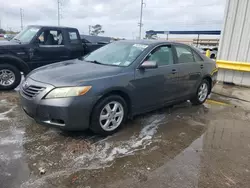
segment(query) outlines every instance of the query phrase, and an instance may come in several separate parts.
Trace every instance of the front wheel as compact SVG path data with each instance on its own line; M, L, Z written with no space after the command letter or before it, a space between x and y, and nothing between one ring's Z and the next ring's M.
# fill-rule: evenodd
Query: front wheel
M192 104L197 105L203 104L206 100L208 96L209 92L210 85L208 81L205 79L204 79L199 86L195 96L190 100Z
M21 80L21 74L19 70L15 67L11 65L7 64L0 64L0 90L10 90L14 89L20 84Z
M127 105L124 99L121 97L117 95L112 95L105 98L104 98L94 107L91 118L91 122L90 129L94 132L98 134L105 135L110 135L117 131L121 126L126 119L127 117Z

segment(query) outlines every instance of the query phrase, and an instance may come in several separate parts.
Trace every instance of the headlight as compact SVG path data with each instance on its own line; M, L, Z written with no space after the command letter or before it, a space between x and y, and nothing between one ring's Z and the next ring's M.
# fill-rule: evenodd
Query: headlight
M69 97L80 96L85 94L90 90L92 86L84 86L82 87L72 87L58 88L54 89L49 93L48 94L45 98L47 99L56 98L62 98Z

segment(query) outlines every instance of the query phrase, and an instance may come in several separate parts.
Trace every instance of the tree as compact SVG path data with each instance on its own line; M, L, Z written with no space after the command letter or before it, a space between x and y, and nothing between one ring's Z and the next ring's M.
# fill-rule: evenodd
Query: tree
M0 28L0 32L1 34L5 34L7 32L5 30Z
M157 35L153 34L149 33L151 34L146 34L145 39L157 39Z
M93 26L92 27L91 35L97 36L98 35L101 33L104 33L104 30L102 30L102 25L98 24L97 24Z

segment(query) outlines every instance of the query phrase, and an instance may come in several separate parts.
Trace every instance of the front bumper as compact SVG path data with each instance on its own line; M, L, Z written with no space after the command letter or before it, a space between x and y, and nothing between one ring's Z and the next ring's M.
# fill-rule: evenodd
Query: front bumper
M47 85L46 90L42 92L34 98L29 98L22 92L22 88L20 91L20 97L21 105L26 114L32 118L40 124L72 131L88 129L91 111L96 101L96 99L92 97L83 96L67 98L49 99L43 99L46 94L54 87ZM36 82L33 79L32 82ZM35 84L41 84L40 82Z

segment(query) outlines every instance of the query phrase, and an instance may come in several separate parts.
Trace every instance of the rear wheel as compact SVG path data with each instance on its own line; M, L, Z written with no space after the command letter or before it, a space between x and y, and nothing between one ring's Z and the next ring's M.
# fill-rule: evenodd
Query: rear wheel
M213 59L215 59L215 54L211 54L210 58Z
M197 105L203 104L206 100L208 96L209 92L210 86L209 82L205 79L204 79L199 86L195 96L190 100L192 104Z
M127 105L125 101L122 97L116 95L112 95L103 99L94 107L93 112L91 118L91 122L90 129L94 132L98 134L105 135L110 135L117 131L120 128L127 117Z
M0 90L10 90L14 89L20 84L21 80L21 74L19 70L15 67L11 65L7 64L0 64Z

